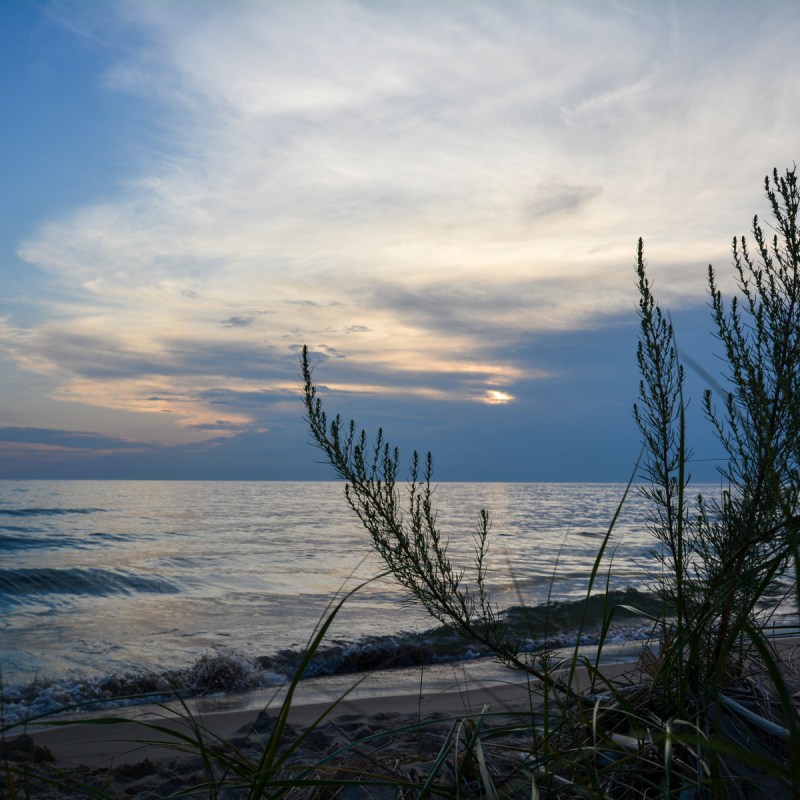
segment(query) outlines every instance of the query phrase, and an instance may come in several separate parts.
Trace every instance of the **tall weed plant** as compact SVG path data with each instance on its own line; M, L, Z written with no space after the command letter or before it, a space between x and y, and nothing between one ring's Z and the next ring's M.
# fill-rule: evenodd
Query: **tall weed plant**
M344 484L346 500L368 532L374 546L398 582L435 618L488 647L501 661L530 675L544 694L544 714L532 730L528 791L535 796L672 797L800 797L800 727L795 699L767 630L770 616L778 602L799 601L796 582L793 597L775 596L773 588L800 573L800 233L797 228L800 205L796 168L764 179L773 235L769 237L756 216L752 224L753 245L743 237L732 240L737 295L724 299L713 266L707 272L713 330L723 357L722 388L704 393L703 409L727 457L719 472L724 486L719 497L691 496L686 421L685 375L672 324L654 296L640 239L637 254L640 329L637 358L641 379L634 415L643 443L638 490L650 501L649 527L661 569L653 571L655 587L663 601L661 614L654 621L659 641L641 667L646 682L627 685L602 677L598 661L580 661L577 650L565 669L547 653L532 657L507 635L486 586L489 514L480 511L471 566L455 566L432 503L432 457L413 455L408 480L399 480L400 456L379 431L372 441L354 422L327 416L313 380L309 349L302 350L305 408L313 439ZM578 690L574 678L581 664L606 691L600 695ZM613 520L590 577L589 593L598 582Z
M662 545L659 555L666 568L660 587L668 607L676 609L674 641L679 653L686 649L692 685L682 686L679 705L711 692L752 654L756 638L763 637L771 589L797 559L800 439L800 237L796 226L800 200L795 169L765 180L765 190L772 210L774 235L769 240L757 218L753 221L754 256L745 238L733 239L733 259L739 295L725 303L713 267L709 267L708 281L715 335L724 350L726 387L716 399L710 388L703 394L704 412L728 458L719 471L725 485L720 498L697 497L690 514L685 421L684 377L672 327L656 304L646 272L641 239L637 257L641 326L638 359L641 374L640 401L633 409L646 447L645 474L650 483L641 490L651 502L650 528ZM783 598L773 595L773 606Z

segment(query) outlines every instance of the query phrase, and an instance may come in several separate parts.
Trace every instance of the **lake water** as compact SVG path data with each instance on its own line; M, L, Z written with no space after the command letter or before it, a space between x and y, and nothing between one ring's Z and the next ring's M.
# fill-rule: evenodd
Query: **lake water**
M169 688L198 692L266 686L285 680L334 596L381 571L366 534L345 503L342 484L331 482L230 482L0 481L0 654L6 719L90 698ZM486 507L492 518L489 583L498 608L541 607L559 600L561 612L570 611L585 594L592 564L626 487L614 484L442 483L434 493L443 535L450 537L453 559L469 565L479 511ZM474 657L474 648L432 629L432 622L390 578L370 582L345 603L312 670L317 674L364 670L379 665ZM602 577L612 589L648 591L656 564L650 552L654 544L644 525L646 503L632 491L615 526ZM570 637L568 614L551 630L529 630L531 642ZM630 622L615 633L621 639L642 636L640 623Z

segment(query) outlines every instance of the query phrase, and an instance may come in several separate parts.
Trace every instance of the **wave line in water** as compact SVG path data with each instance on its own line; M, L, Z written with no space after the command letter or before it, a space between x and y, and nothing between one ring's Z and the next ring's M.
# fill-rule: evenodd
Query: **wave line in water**
M52 516L60 516L74 514L91 514L105 511L100 508L0 508L0 515L19 517Z
M57 569L49 568L33 568L12 570L0 569L0 601L7 600L14 603L14 598L31 594L56 594L101 596L111 594L131 594L137 592L172 594L180 592L180 588L175 584L162 577L150 577L137 573L95 568L84 569L80 568Z
M26 686L6 687L1 696L6 723L45 713L54 713L80 703L92 703L94 710L170 699L177 695L186 698L207 695L239 692L281 685L294 675L305 654L303 648L282 650L275 654L249 658L234 651L212 651L203 655L187 668L114 674L84 680L36 681ZM365 636L353 641L339 639L323 644L316 652L303 677L308 678L471 660L492 655L489 651L444 626L421 632L401 632L394 635ZM532 653L581 645L600 644L599 628L607 605L620 607L623 603L645 610L659 601L654 596L634 590L613 592L610 598L595 594L588 602L570 601L533 608L512 608L503 614L501 622L510 636L517 639L519 653ZM649 640L652 626L628 610L626 625L616 621L607 632L605 645ZM586 607L586 628L581 634L572 625ZM533 621L548 619L549 628L537 628Z

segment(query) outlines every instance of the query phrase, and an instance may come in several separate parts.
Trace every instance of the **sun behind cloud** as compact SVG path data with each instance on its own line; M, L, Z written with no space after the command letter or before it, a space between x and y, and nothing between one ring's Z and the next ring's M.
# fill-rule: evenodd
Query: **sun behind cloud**
M487 391L482 399L484 403L494 405L502 405L507 404L515 399L513 395L502 391L491 389Z

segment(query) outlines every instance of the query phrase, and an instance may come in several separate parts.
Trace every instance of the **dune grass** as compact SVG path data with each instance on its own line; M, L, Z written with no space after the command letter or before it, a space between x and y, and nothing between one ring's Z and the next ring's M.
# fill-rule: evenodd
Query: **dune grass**
M532 675L558 707L558 726L570 725L565 746L551 747L557 737L547 730L533 758L541 772L539 785L546 793L608 796L741 796L756 790L772 796L800 796L800 725L796 708L766 629L768 590L780 579L796 574L800 561L800 240L797 223L800 200L795 169L764 179L775 234L770 240L755 217L752 230L756 256L743 238L733 240L733 259L738 295L726 304L712 266L707 273L713 325L725 359L721 397L705 392L704 412L728 459L719 472L726 485L720 498L698 496L691 501L683 370L672 325L657 303L645 267L643 241L639 241L636 264L641 329L636 353L642 381L633 414L642 434L641 491L651 504L648 526L655 541L653 583L664 604L654 621L660 652L647 663L647 681L641 688L611 687L604 702L594 701L571 684L579 661L577 652L566 675L549 671L546 659L521 655L517 643L505 637L487 587L488 513L481 511L472 565L454 565L440 532L432 499L432 457L412 456L409 482L399 485L400 457L379 431L372 441L355 424L326 414L313 379L308 349L301 358L307 418L314 440L346 487L344 496L397 581L436 619L489 648L502 662ZM589 581L589 593L598 577L609 537L605 537Z

